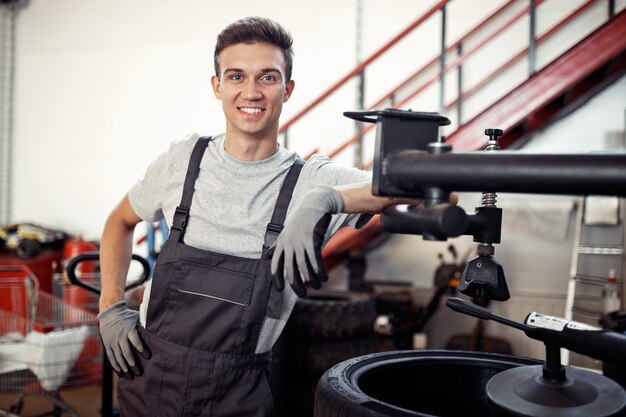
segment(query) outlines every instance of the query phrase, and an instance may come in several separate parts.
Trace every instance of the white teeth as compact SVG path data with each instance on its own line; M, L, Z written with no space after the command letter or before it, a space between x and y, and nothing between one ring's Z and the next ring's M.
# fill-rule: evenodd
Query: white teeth
M259 113L263 111L261 108L255 108L241 107L240 110L248 114L255 114Z

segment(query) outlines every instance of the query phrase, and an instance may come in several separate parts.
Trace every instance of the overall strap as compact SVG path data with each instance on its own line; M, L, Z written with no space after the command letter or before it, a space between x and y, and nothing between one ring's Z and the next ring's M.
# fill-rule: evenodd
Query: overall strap
M274 209L271 220L267 227L264 240L262 258L269 259L270 255L269 249L276 241L283 228L284 223L293 192L302 168L304 164L303 160L298 158L293 164L288 173L282 186L276 203ZM280 319L282 308L282 298L283 292L277 290L271 279L265 315L270 318L275 319Z
M184 183L181 201L175 212L170 233L170 238L178 242L183 242L185 232L189 217L189 212L195 188L195 182L198 176L200 169L200 164L207 146L212 137L200 137L194 147L190 159Z
M291 167L284 181L278 196L270 222L267 226L264 241L263 250L264 254L275 242L283 227L287 212L298 177L304 164L303 160L298 158Z

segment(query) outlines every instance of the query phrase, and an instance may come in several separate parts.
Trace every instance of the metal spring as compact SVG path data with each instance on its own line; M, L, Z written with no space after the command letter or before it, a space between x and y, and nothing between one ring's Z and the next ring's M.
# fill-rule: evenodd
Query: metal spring
M496 207L497 197L497 193L493 193L484 192L482 195L482 207ZM497 138L493 139L490 138L488 143L483 150L488 151L496 151L501 149L497 142Z
M496 207L497 198L497 194L495 193L489 193L485 192L483 193L482 194L482 206L485 207Z

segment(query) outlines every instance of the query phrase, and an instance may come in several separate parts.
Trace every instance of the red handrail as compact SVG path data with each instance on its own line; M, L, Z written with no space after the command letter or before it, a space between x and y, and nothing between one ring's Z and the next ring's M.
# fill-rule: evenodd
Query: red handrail
M529 11L530 7L526 7L497 28L487 37L472 48L461 55L454 61L445 67L445 71L447 72L458 67L466 60L483 46L501 33L514 23L523 17ZM523 57L527 52L529 48L525 48L504 64L482 80L475 86L463 93L461 97L464 99L470 96L515 62ZM537 38L537 45L543 42L570 21L580 14L598 0L589 0ZM390 107L395 108L401 107L438 80L438 75L432 77L410 93L401 100ZM359 135L355 134L328 154L329 157L332 158L359 140ZM509 2L492 14L478 25L481 29L489 20L494 18L508 7ZM392 94L400 89L396 88L368 108L375 108L379 106ZM421 74L434 62L438 62L438 56L428 63L409 78L416 78L415 74ZM446 106L447 110L457 104L458 98ZM362 130L363 134L368 132L376 125L370 125ZM474 29L460 39L467 40L470 34L475 34L476 30ZM405 85L414 79L407 79L400 85ZM546 0L538 0L536 4L537 6ZM462 42L458 41L453 46L457 46Z
M489 22L516 2L511 0L491 14L475 27L446 49L446 53L450 52L486 26ZM373 108L377 107L403 87L424 73L435 63L439 61L439 57L435 57L415 73L368 108ZM389 107L397 108L403 105L438 79L438 76L435 76L408 96ZM355 134L346 141L330 152L327 157L332 158L359 140L359 134ZM505 28L513 22L517 20L527 13L529 8L527 7L504 24L501 28ZM462 55L463 59L455 61L456 66L460 65L477 48L473 48L470 53ZM369 125L361 130L361 134L365 134L374 128L376 125ZM453 66L446 66L445 71L448 72ZM316 147L309 155L309 156L318 151ZM545 0L538 0L539 4Z
M461 55L454 61L443 68L446 73L459 66L480 48L493 39L529 12L531 6L527 6L518 12L500 26L496 28L494 32L479 42L469 50ZM410 100L430 86L438 80L439 74L430 77L428 80L391 107L398 108L405 104ZM329 157L332 158L354 143L359 140L359 135L355 134L328 154ZM362 130L362 135L371 130L376 125L369 125ZM546 0L537 0L537 6ZM376 107L380 101L368 108ZM490 19L496 15L493 14L487 18ZM418 72L425 71L424 67ZM467 35L462 38L467 40ZM482 25L487 21L484 21L480 24ZM439 59L435 58L436 62Z
M396 43L401 37L405 36L418 25L429 17L439 9L442 5L438 4L431 9L406 28L395 37L349 73L338 81L321 95L283 125L280 129L281 134L292 124L330 95L341 85L363 70L364 67ZM491 14L446 49L447 54L455 50L460 45L476 34L486 26L494 19L517 2L514 0L510 0ZM404 87L427 71L435 64L439 61L440 57L435 57L369 107L374 108L379 106ZM328 153L328 157L332 158L354 143L359 140L359 135L355 134L337 148ZM422 91L422 89L416 91L409 97L392 106L397 108ZM304 158L307 159L320 150L314 147ZM372 126L367 126L361 133L365 133L372 129ZM540 3L545 0L539 0Z
M444 68L445 73L458 67L481 48L529 12L530 6L527 6L498 27L490 34L469 50L464 52ZM334 89L361 71L365 66L373 61L372 57L377 57L402 37L411 31L407 28L391 41L335 84L316 100L295 116L280 130L283 131L305 113L331 94ZM528 48L524 48L489 75L461 94L462 99L468 98L495 77L499 75L511 65L526 55ZM374 108L378 107L408 84L423 74L439 61L440 57L435 57L406 79L367 108ZM449 53L473 36L495 18L516 2L511 0L490 15L445 50ZM537 37L537 45L543 42L570 21L580 14L598 0L588 0L543 34ZM419 94L438 80L439 75L433 75L421 85L400 100L389 107L398 108L402 106ZM354 134L350 138L333 150L327 155L332 158L359 140L359 134ZM438 4L410 26L411 30L415 27L416 22L424 20L442 7ZM446 110L454 107L458 102L458 98L446 105ZM373 129L376 125L369 125L360 132L364 134ZM320 149L316 148L309 153L308 158ZM546 0L537 0L536 6L540 5Z
M462 93L461 98L463 100L469 97L496 77L498 76L508 68L527 54L529 48L527 47L518 52L517 54L508 60L494 71L482 79L469 89ZM551 36L561 28L579 15L593 4L597 2L597 0L586 0L588 1L580 6L574 11L548 30L543 34L537 37L536 42L538 46ZM456 106L458 98L446 105L446 111Z
M362 71L366 67L408 34L423 23L426 20L445 5L450 0L441 0L430 9L375 52L330 87L303 109L286 122L283 126L280 127L279 132L282 133L305 114L322 102L340 87Z
M332 159L346 148L359 140L359 134L354 134L352 137L329 153L328 157ZM374 128L377 124L370 124L361 130L361 134L365 134Z
M589 75L615 59L623 61L617 63L618 67L624 64L626 45L626 10L625 8L593 32L543 68L508 94L494 102L487 110L480 113L450 135L447 142L451 144L455 150L465 150L478 149L484 145L486 141L481 133L485 126L498 126L507 134L517 126L521 126L525 123L533 124L531 119L542 109L550 111L548 107L565 94L572 92L571 88L585 88Z
M462 44L475 35L491 22L494 19L505 11L511 6L516 3L516 0L510 0L497 10L491 14L476 26L451 45L446 48L446 55L457 49ZM376 102L369 107L371 108L375 108L381 105L412 81L419 77L434 65L439 62L440 57L436 56L423 66L382 97Z
M484 39L479 42L469 50L463 53L456 59L445 67L444 71L447 72L457 68L471 56L475 53L482 47L510 27L511 25L519 20L527 14L531 6L527 6L518 12L500 26L492 33ZM398 106L407 102L439 80L439 74L430 77L429 79L416 89L409 93ZM537 0L536 4L537 6L546 0Z

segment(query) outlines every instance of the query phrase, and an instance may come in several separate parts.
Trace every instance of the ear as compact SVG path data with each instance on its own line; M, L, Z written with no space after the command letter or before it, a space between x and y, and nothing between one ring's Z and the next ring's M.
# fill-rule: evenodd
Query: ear
M216 76L215 75L211 77L211 83L213 88L214 94L216 98L221 100L221 84L220 79Z
M293 80L289 80L291 81L288 81L285 87L285 95L283 101L283 102L287 102L289 99L295 87L295 83Z

